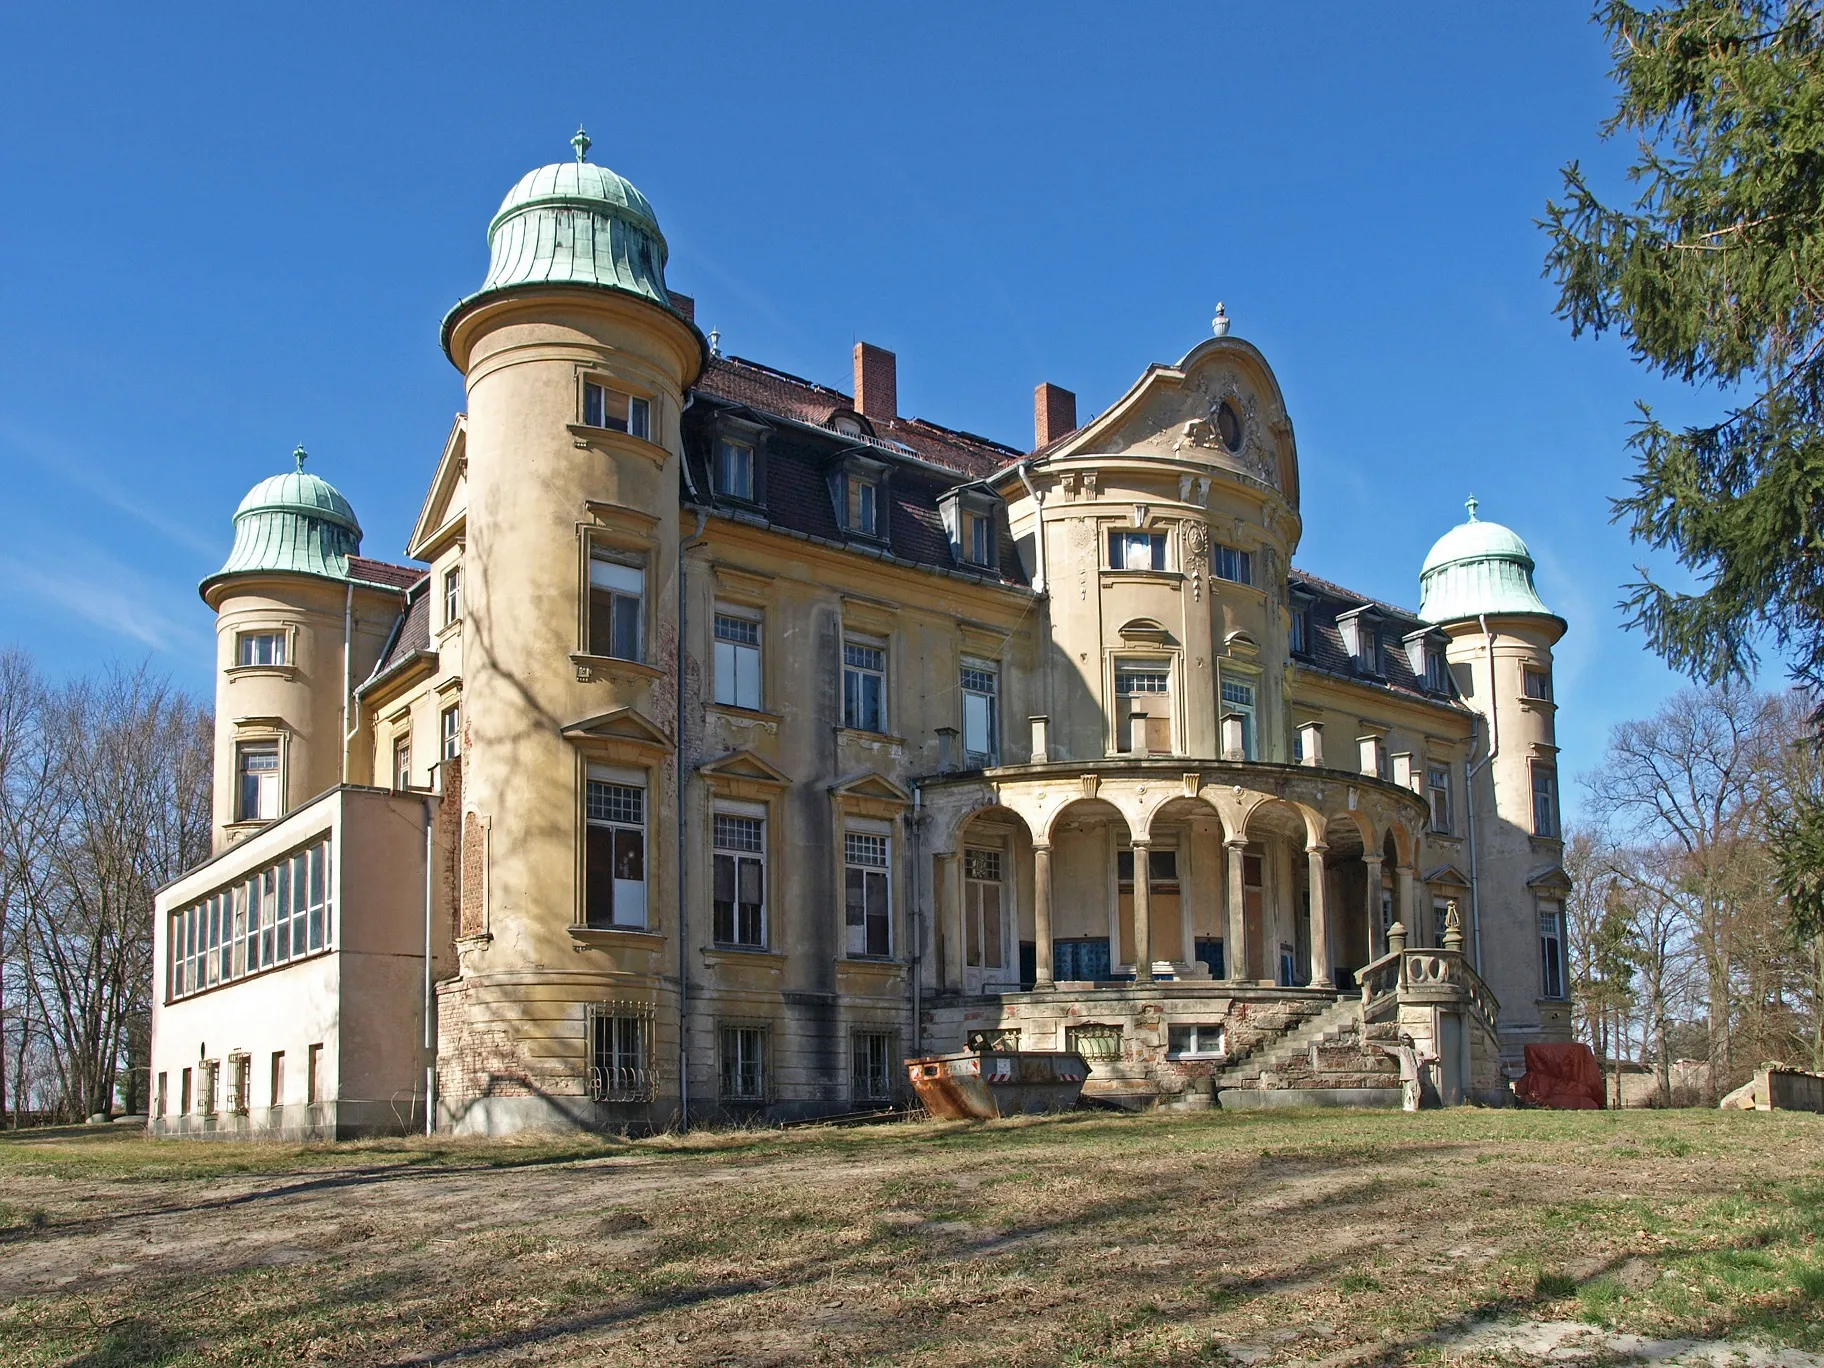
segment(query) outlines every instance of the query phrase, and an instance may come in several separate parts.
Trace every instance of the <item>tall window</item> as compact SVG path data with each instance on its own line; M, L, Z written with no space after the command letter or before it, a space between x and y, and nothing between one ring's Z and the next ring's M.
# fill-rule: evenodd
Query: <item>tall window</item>
M719 944L756 948L766 945L764 823L760 818L716 813L714 817L714 940Z
M284 1105L285 1095L285 1053L281 1051L273 1051L270 1056L269 1073L269 1106L276 1107Z
M651 1060L652 1032L651 1013L630 1004L601 1003L587 1005L589 1089L593 1101L640 1101L652 1098L654 1081Z
M287 663L286 634L282 632L244 632L237 635L236 664L241 667L256 666L282 666Z
M458 758L461 752L460 705L452 705L442 711L440 718L441 750L441 758L446 761Z
M847 528L851 533L868 537L879 537L881 533L881 488L876 482L851 476L847 480Z
M965 963L971 967L998 969L1004 966L1003 932L1002 852L994 849L966 848L964 855L964 882Z
M1450 772L1447 765L1430 765L1427 770L1431 831L1446 834L1451 831L1450 792Z
M992 667L980 662L964 663L961 672L965 766L971 768L991 766L998 762L998 675Z
M962 515L963 547L964 559L968 564L985 567L993 564L993 520L986 515L964 511Z
M844 644L843 703L844 727L880 733L887 730L886 699L886 653L883 648L850 642Z
M614 559L601 552L592 552L590 560L590 579L588 625L588 650L591 654L633 661L642 661L644 571L637 566Z
M715 473L715 488L717 494L753 503L755 496L755 458L753 445L724 438L717 442Z
M845 917L847 953L853 957L887 957L891 952L888 840L887 836L845 832Z
M411 787L412 771L412 754L410 737L408 733L395 739L393 749L393 789L403 790Z
M591 777L586 782L585 921L591 928L642 927L646 925L645 838L645 789Z
M276 741L241 744L237 749L238 791L236 819L240 821L262 821L275 819L280 815L279 766L279 747Z
M715 701L719 704L758 710L762 705L761 670L761 622L751 618L718 612L714 622Z
M886 1033L857 1033L853 1039L851 1096L855 1102L889 1102L893 1096L894 1066L893 1036Z
M1434 647L1426 649L1424 658L1426 667L1425 678L1425 686L1431 693L1448 694L1451 690L1451 680L1446 657L1443 651Z
M1255 690L1253 685L1226 679L1221 680L1221 695L1224 713L1237 714L1240 720L1243 758L1250 761L1256 759L1255 722Z
M720 1067L721 1096L726 1100L749 1101L764 1100L766 1093L765 1053L766 1035L763 1029L747 1027L726 1027L720 1031L721 1056Z
M1538 700L1548 701L1552 698L1551 677L1548 671L1530 667L1523 667L1523 691L1525 697Z
M1214 544L1211 549L1211 569L1215 578L1243 584L1252 584L1251 553L1223 544Z
M1556 905L1541 907L1539 917L1542 963L1541 996L1550 999L1564 998L1564 949L1561 928L1561 915Z
M461 576L460 567L452 567L443 575L443 621L446 626L456 623L462 617L461 586Z
M1114 570L1148 570L1161 571L1166 568L1166 534L1157 532L1138 532L1117 530L1109 533L1109 565Z
M1296 655L1307 655L1310 650L1310 607L1295 604L1291 612L1290 645L1291 652Z
M650 430L649 404L646 399L626 394L592 381L584 383L583 423L588 426L623 432L642 439L648 439Z
M1555 769L1546 765L1535 764L1532 768L1532 787L1534 834L1541 837L1554 838L1559 836L1558 813L1558 801Z
M1170 754L1172 749L1172 727L1169 666L1163 662L1118 662L1115 671L1115 686L1117 698L1117 750L1143 754Z

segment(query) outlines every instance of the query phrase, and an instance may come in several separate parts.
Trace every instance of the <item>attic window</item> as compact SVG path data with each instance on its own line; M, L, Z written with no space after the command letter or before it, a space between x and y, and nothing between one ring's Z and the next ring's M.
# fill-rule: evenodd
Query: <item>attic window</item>
M715 489L717 494L748 502L754 501L755 475L755 454L752 444L724 438L718 441L715 468Z
M979 484L953 488L939 497L939 509L954 557L958 563L978 568L991 569L996 566L1000 501L992 492Z
M836 417L832 424L833 430L843 435L853 437L861 437L865 435L859 421L854 418L846 416Z
M880 491L878 485L872 481L852 477L848 483L848 518L849 530L859 535L870 537L878 537Z
M968 564L985 567L992 563L992 541L993 525L989 516L975 512L964 512L963 517L963 558Z
M1386 674L1382 638L1383 614L1373 605L1365 605L1337 615L1337 624L1358 673L1382 679Z
M848 536L884 541L889 537L886 499L888 468L884 463L855 453L848 453L830 475L831 490L839 521Z

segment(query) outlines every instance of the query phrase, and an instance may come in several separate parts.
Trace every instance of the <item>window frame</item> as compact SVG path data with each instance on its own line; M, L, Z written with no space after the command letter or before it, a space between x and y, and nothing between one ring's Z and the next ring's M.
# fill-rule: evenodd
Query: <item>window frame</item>
M445 570L442 581L443 627L448 628L462 621L461 566L459 562Z
M757 444L752 440L726 433L717 433L713 450L711 478L713 490L717 496L748 504L758 503L758 471L759 457ZM734 468L729 458L734 453L746 453L746 487L744 491L732 487L728 479Z
M282 738L267 736L238 739L235 743L235 793L233 820L236 824L274 822L284 815L284 793L285 749ZM254 790L254 807L261 810L248 812L248 785L250 772L247 761L255 755L272 757L270 769L263 767L257 773L271 776L269 781L262 779ZM269 788L272 812L264 812Z
M413 751L411 729L407 728L393 735L391 751L392 762L391 777L391 787L396 792L411 790Z
M646 777L594 764L583 766L581 901L579 927L593 931L645 931L651 929L652 871L650 854L651 786ZM639 885L637 917L621 918L622 896L621 885ZM617 877L628 849L637 852L640 876L637 880ZM638 793L638 817L626 817L628 794ZM606 919L598 917L598 899L605 899ZM592 814L591 800L600 797L600 816ZM605 857L607 869L598 871L593 860ZM606 850L596 848L598 839L607 841ZM595 786L607 790L598 796L591 791ZM593 832L611 833L603 838L592 837ZM623 836L630 838L624 848Z
M1017 934L1013 939L1016 943L1016 965L1008 965L1009 938L1006 933L1008 854L1004 847L985 845L966 845L962 854L964 900L963 911L964 969L1004 972L1017 966ZM993 891L992 922L985 904L990 887ZM988 957L991 944L995 955L992 963Z
M588 541L585 563L583 627L585 655L643 665L648 642L649 557L594 537ZM623 654L618 648L626 643L617 640L626 620L621 615L621 604L632 602L631 617L635 639L632 654ZM639 586L636 592L610 582L614 569L638 576ZM607 641L597 641L598 611L602 612ZM597 564L605 567L598 585ZM598 593L605 602L598 605Z
M892 959L894 952L892 834L859 829L851 822L843 831L843 870L844 959L880 961ZM877 906L872 895L875 890L885 905ZM874 843L878 843L879 859L874 859ZM862 896L858 910L855 895L858 890Z
M642 441L651 442L651 396L623 387L624 381L601 372L583 371L579 373L578 408L579 425L598 431L613 431ZM609 396L621 399L626 412L626 419L618 419L609 412ZM600 407L591 411L592 391L600 397Z
M441 709L439 716L440 760L446 762L459 759L462 753L461 734L461 705L459 701Z
M1210 549L1210 567L1212 578L1251 587L1255 584L1252 575L1252 551L1219 542L1212 542Z
M961 733L964 769L993 767L999 763L1000 713L999 687L1001 674L997 663L973 657L964 657L959 664L959 688L962 706ZM970 748L971 715L970 702L972 698L986 699L986 748Z
M292 630L285 627L252 627L235 630L234 635L233 659L229 667L233 670L287 670L293 666L291 647ZM276 644L275 658L267 660L243 659L247 647L258 641L268 641Z
M1112 751L1125 755L1170 755L1176 753L1177 725L1176 657L1171 656L1149 656L1120 653L1111 657L1110 689L1114 705L1111 712L1115 744ZM1133 736L1134 700L1148 698L1165 700L1166 748L1154 748L1149 738L1143 746L1135 746ZM1165 684L1162 689L1134 687L1142 680L1150 681L1161 678ZM1150 723L1156 716L1150 711L1140 715Z
M765 1025L726 1023L718 1027L718 1072L719 1096L722 1101L749 1104L766 1102L770 1095L770 1078L769 1059L770 1031Z
M846 633L842 640L842 724L844 729L882 735L890 734L891 717L889 708L890 652L888 642ZM872 719L875 725L869 725L866 680L878 681ZM878 663L863 662L851 653L872 652L878 656Z
M1435 834L1452 835L1452 806L1451 779L1452 767L1448 764L1440 764L1427 762L1427 795L1430 812L1429 830Z
M655 1012L645 1003L611 1002L585 1003L585 1080L590 1100L601 1103L650 1101L656 1094Z
M1170 534L1164 530L1127 527L1110 527L1105 544L1107 570L1118 572L1160 574L1169 572L1171 568ZM1148 548L1145 557L1149 564L1129 565L1130 548L1144 542ZM1117 555L1117 544L1123 549Z
M1562 904L1540 902L1537 907L1538 931L1540 945L1541 999L1561 1002L1567 998L1566 988L1568 977L1565 955L1566 945Z
M170 909L165 915L164 994L168 1002L192 997L335 950L335 867L330 833L319 830L305 842L181 906Z
M1258 759L1258 703L1261 683L1256 676L1223 670L1218 679L1219 722L1232 711L1243 718L1243 761L1252 762ZM1245 701L1232 699L1227 695L1230 688L1247 691L1248 697Z
M712 613L711 653L713 674L712 698L716 706L741 708L751 711L764 711L766 695L764 672L765 660L765 618L762 612L718 602ZM750 702L742 698L743 657L751 654L752 693ZM737 640L743 634L740 628L751 628L753 640ZM725 691L724 663L726 659L729 674ZM724 635L724 622L730 624L729 635Z
M751 810L753 805L718 803L711 810L711 942L717 949L764 950L770 949L770 917L768 841L769 832L766 815ZM752 936L743 936L749 902L741 897L744 866L756 866L759 898ZM729 868L733 898L725 900L721 896L724 861ZM747 844L745 827L740 840L735 839L735 823L752 824L754 843ZM728 902L728 935L724 935L724 901Z
M1189 1022L1185 1023L1168 1023L1166 1059L1226 1059L1226 1031L1220 1023ZM1214 1048L1204 1048L1203 1033L1214 1035ZM1177 1043L1181 1032L1189 1032L1188 1049Z
M1530 763L1530 789L1532 808L1532 835L1539 839L1560 840L1562 832L1556 764L1535 760ZM1547 805L1542 822L1542 799Z
M1522 698L1533 703L1551 703L1555 701L1553 697L1553 683L1550 670L1529 664L1523 664L1521 669L1522 677ZM1539 693L1534 690L1535 681L1538 681Z

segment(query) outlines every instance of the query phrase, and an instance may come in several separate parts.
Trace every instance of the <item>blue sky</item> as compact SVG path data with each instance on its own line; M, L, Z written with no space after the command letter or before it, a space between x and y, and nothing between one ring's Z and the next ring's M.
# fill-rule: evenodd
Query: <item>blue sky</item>
M897 350L901 411L1028 445L1033 385L1046 379L1076 391L1085 417L1116 399L1150 361L1173 361L1204 337L1217 299L1275 368L1291 409L1303 464L1304 567L1366 593L1416 607L1419 562L1471 493L1534 549L1542 596L1571 623L1559 656L1560 742L1571 772L1594 765L1613 723L1646 712L1679 683L1622 626L1615 604L1641 553L1607 517L1631 466L1622 445L1637 396L1676 419L1708 413L1714 401L1656 385L1612 342L1573 341L1553 313L1537 219L1573 156L1615 183L1627 148L1596 141L1612 100L1603 39L1580 6L1207 6L1176 12L1122 6L386 5L104 7L67 3L0 14L0 398L0 641L26 645L57 675L145 657L188 687L208 692L212 625L194 585L226 556L237 499L301 442L359 511L369 554L397 560L463 390L436 343L440 315L483 278L487 219L524 170L569 156L568 137L586 123L597 159L632 179L654 203L671 246L669 277L731 352L846 388L854 339Z

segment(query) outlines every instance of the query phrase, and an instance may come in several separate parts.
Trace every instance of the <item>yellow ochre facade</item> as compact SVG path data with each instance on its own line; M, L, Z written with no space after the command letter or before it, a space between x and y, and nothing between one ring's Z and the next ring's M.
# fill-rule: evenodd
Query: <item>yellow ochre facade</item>
M435 1127L465 1133L847 1114L904 1104L906 1058L988 1044L1083 1052L1093 1094L1133 1107L1500 1102L1526 1043L1568 1039L1551 660L1565 625L1538 600L1524 542L1472 511L1425 560L1418 614L1357 595L1292 566L1302 530L1294 425L1268 361L1218 314L1211 335L1080 426L1070 393L1041 384L1029 451L899 414L893 354L859 343L851 394L720 353L664 279L665 240L643 195L585 155L525 176L491 224L487 282L446 317L442 340L467 389L401 565L362 557L355 510L299 460L243 500L229 562L203 585L218 622L216 853L158 897L153 1052L155 1134L344 1136Z

